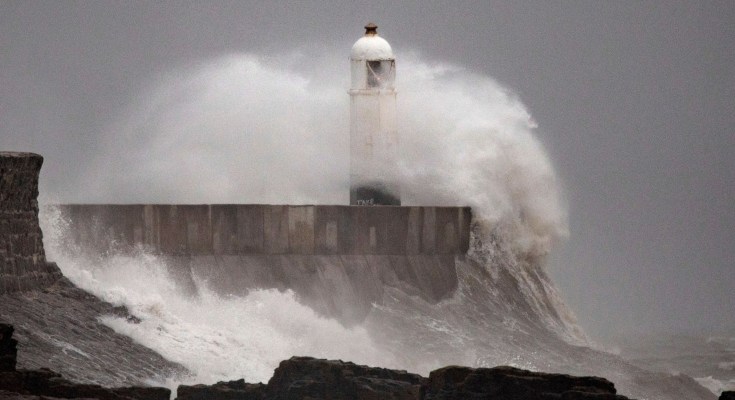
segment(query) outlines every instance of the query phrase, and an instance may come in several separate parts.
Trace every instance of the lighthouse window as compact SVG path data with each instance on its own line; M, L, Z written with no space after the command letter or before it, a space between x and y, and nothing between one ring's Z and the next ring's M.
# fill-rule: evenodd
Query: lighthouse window
M381 61L367 61L368 77L368 87L379 87L382 85L383 71L383 67Z

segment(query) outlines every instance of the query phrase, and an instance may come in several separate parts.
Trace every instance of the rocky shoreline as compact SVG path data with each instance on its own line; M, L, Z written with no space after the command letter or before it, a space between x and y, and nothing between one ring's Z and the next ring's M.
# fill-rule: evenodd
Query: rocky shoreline
M420 400L481 399L511 400L516 399L598 399L623 400L628 398L617 394L613 383L599 377L574 377L569 375L538 373L510 367L476 368L449 366L431 372L428 378L403 371L369 367L339 360L326 360L307 357L293 357L281 362L268 383L247 383L242 380L206 385L180 385L177 390L179 400L271 400L322 399L326 400L371 399ZM99 385L75 383L48 369L31 370L17 369L17 341L12 337L14 330L12 325L0 323L0 400L25 400L54 398L65 399L133 400L167 400L172 396L168 388L133 386L129 387L107 388Z

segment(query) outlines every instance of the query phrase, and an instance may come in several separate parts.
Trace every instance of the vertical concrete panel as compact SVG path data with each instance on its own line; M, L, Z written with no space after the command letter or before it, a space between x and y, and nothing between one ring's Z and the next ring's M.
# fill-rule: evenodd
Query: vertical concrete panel
M472 216L470 207L463 207L458 210L459 228L459 243L458 254L466 254L469 249L470 243L471 228L471 224Z
M371 250L371 254L389 254L389 239L388 228L390 219L392 215L390 211L396 207L384 206L378 206L376 207L369 207L369 213L371 232L374 228L375 234L375 241L371 240L370 246Z
M187 247L189 254L196 255L209 255L213 254L212 241L211 216L209 205L184 205L180 207L186 221L186 229Z
M188 245L188 231L187 220L183 209L187 206L169 205L158 205L154 207L158 210L159 219L160 251L165 254L176 255L189 254Z
M353 237L350 233L352 232L351 207L347 206L315 206L315 213L314 233L315 239L315 254L352 254L348 252L353 248Z
M264 251L264 209L268 206L256 205L237 205L237 251L241 254L262 254Z
M238 241L237 228L238 222L236 205L211 205L212 224L212 245L213 253L217 255L233 255L238 253Z
M131 205L115 205L113 209L108 209L107 217L112 228L112 234L110 238L114 241L117 249L124 250L129 247L130 236L132 236L132 231L129 231L132 220L130 213L131 209Z
M133 216L133 220L130 226L130 247L142 246L143 234L145 222L144 220L145 210L145 205L133 205L131 211Z
M113 216L116 233L116 238L119 242L122 250L128 251L137 245L141 244L143 226L144 222L143 217L144 209L144 205L117 205Z
M413 255L414 254L419 254L421 250L421 243L423 215L422 209L419 207L410 207L408 214L406 241L405 254Z
M286 206L264 206L264 242L266 254L286 254L289 248L288 225L288 211Z
M121 221L121 215L123 206L117 205L105 206L100 207L103 211L103 218L101 221L104 225L100 226L100 230L103 234L101 238L101 244L106 248L111 248L112 243L118 244L122 239L124 232L124 227Z
M290 254L313 254L315 245L314 236L314 206L294 206L288 208L288 242Z
M370 234L369 229L370 227L367 213L370 206L351 206L348 210L348 220L349 222L345 234L350 238L344 243L349 245L344 248L344 254L351 255L355 255L370 254L370 248L369 244Z
M386 250L385 254L396 255L406 255L408 239L409 217L410 209L405 207L386 207L387 217L387 237Z
M144 223L143 224L143 244L156 251L160 251L160 237L158 233L158 227L159 223L157 220L157 214L155 214L154 205L145 205L143 212Z
M379 206L354 206L350 208L350 222L349 226L352 248L345 254L388 254L388 221L390 217L389 207Z
M355 241L355 254L365 255L366 254L375 254L377 245L377 239L375 229L375 223L374 214L370 212L376 206L354 206L354 216L352 221L351 228L354 232L353 237ZM371 245L371 229L376 243Z
M104 250L110 250L112 243L116 243L118 239L120 227L116 225L115 217L115 213L119 211L119 205L96 205L97 225L95 228L96 248Z
M423 207L422 240L421 252L424 254L434 254L436 251L436 207Z
M91 205L92 226L89 230L89 237L88 241L92 249L96 249L101 251L105 251L109 249L109 239L107 239L109 231L110 223L107 214L107 205Z
M158 246L161 253L167 254L184 253L186 241L184 240L179 247L176 239L177 237L175 229L177 227L171 222L176 220L178 209L176 205L153 205L153 210L154 218L157 219L157 226L155 230L158 237ZM180 222L182 219L178 219Z
M455 254L459 248L459 225L458 208L454 207L436 207L436 252L439 254Z
M336 221L329 221L326 226L325 232L326 234L326 243L327 251L332 252L336 252L338 249L338 227Z

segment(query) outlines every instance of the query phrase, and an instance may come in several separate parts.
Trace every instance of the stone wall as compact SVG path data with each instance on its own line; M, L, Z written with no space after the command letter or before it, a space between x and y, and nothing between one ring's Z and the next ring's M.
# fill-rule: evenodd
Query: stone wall
M38 215L38 179L43 160L42 156L31 153L0 152L0 295L43 288L57 281L62 275L57 266L46 261Z

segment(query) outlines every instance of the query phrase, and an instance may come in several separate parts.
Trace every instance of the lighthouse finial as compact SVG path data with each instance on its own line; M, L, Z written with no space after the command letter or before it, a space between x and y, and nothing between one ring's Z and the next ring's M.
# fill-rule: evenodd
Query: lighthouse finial
M368 36L372 36L377 35L377 26L373 23L371 22L365 26L366 31L365 35Z

